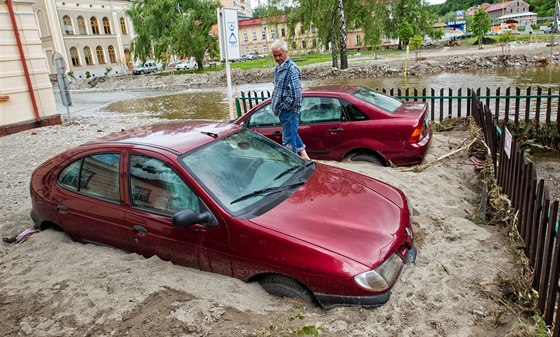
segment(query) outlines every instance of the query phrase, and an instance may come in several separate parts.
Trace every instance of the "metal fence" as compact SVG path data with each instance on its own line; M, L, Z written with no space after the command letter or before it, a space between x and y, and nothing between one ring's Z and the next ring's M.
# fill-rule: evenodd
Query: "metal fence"
M532 288L538 292L538 306L547 325L553 327L553 337L560 337L560 315L557 315L557 309L560 305L560 300L558 296L558 285L560 273L560 241L558 237L559 211L559 201L550 199L548 189L543 179L538 179L536 169L521 149L518 142L510 134L506 123L498 123L499 117L491 111L487 104L483 104L475 90L471 91L472 115L476 122L483 131L486 142L489 147L494 165L497 184L502 188L502 192L508 196L511 202L511 206L517 215L517 230L525 244L525 251L533 276Z

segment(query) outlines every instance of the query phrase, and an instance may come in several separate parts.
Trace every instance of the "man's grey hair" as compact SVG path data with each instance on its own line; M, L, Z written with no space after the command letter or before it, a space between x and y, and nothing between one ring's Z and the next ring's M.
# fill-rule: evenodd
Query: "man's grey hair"
M277 39L272 43L271 48L271 50L277 49L279 48L286 52L288 51L288 47L286 42L282 40L278 39Z

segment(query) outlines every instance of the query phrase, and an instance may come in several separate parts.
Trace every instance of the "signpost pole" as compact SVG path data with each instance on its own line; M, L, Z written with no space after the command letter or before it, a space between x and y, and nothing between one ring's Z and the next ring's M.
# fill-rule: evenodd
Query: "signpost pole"
M225 59L227 84L228 88L228 95L229 117L232 121L235 117L233 106L233 93L231 77L230 57L234 59L239 58L239 43L238 34L237 11L233 9L217 8L220 49L221 58Z

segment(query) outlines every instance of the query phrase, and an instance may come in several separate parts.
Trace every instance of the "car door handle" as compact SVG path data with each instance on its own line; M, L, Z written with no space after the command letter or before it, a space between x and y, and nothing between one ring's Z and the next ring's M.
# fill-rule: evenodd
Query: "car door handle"
M142 235L142 234L146 234L148 232L146 228L140 225L134 225L133 228L134 231Z
M283 134L279 131L275 131L272 135L274 137L281 137L282 135Z
M61 204L60 204L56 206L57 210L61 212L67 212L67 207Z
M343 128L332 128L326 131L330 132L328 133L335 134L341 132L345 131L344 130Z

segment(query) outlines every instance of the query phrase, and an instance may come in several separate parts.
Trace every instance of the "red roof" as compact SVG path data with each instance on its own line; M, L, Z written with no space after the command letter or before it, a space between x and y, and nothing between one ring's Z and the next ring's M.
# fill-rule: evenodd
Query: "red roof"
M267 17L260 18L256 18L241 20L238 21L238 25L239 29L253 26L261 26L262 23L284 23L286 20L286 15L281 15L283 16L269 18Z
M485 10L488 13L498 11L509 7L514 4L514 1L507 1L509 2L497 3L493 4L487 7Z

